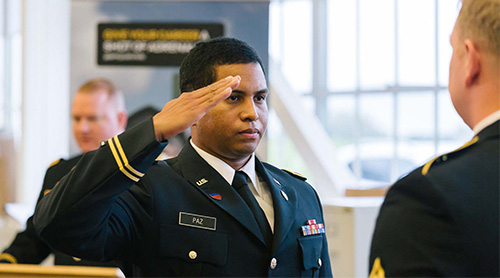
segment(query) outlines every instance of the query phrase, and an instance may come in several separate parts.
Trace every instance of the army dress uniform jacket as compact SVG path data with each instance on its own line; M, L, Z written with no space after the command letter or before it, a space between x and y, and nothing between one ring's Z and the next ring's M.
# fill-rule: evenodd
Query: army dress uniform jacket
M54 264L59 265L99 266L116 266L111 263L95 262L79 259L51 249L37 234L33 225L33 215L27 221L25 230L17 234L11 245L0 254L0 262L9 263L32 264L40 264L50 253L54 253ZM80 155L67 160L61 159L53 162L46 172L43 183L42 189L39 195L37 202L38 203L44 195L52 189L55 184L75 166L81 157Z
M371 277L405 277L409 276L428 277L500 277L499 264L499 203L500 173L500 121L496 121L477 134L474 139L456 151L436 158L399 181L389 191L379 214L372 242L370 260L372 267Z
M177 157L164 161L154 161L166 144L156 142L152 120L142 123L108 140L99 150L85 154L77 166L48 194L42 199L35 213L35 227L42 238L57 248L78 257L101 260L115 259L126 276L145 277L188 276L199 277L217 276L274 277L332 277L326 235L322 234L303 236L300 228L309 220L315 219L319 224L324 222L320 201L312 187L298 177L256 160L256 172L266 181L272 193L275 217L273 243L267 246L254 217L244 201L225 179L202 159L188 142Z

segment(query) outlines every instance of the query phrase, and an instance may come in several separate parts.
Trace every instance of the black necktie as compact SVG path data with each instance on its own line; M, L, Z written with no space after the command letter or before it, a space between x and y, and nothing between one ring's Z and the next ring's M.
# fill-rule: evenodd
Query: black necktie
M233 181L232 185L237 191L247 204L250 209L251 210L268 245L272 242L272 233L269 224L265 215L263 211L249 187L247 181L247 176L244 172L240 171L236 171Z

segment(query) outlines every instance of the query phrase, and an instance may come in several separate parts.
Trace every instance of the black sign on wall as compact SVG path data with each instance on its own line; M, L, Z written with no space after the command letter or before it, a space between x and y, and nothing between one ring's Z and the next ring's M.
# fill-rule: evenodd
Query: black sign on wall
M213 38L223 36L223 25L218 23L209 24L173 23L175 24L153 23L102 23L98 25L98 65L165 66L180 66L183 59L194 46L198 42L207 40Z

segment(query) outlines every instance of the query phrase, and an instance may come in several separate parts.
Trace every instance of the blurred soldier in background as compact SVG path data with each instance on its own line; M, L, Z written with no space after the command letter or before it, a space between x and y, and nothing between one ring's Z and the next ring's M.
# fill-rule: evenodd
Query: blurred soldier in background
M97 149L101 142L124 131L127 121L123 94L117 86L107 79L92 79L80 87L74 98L71 112L73 135L82 153ZM48 245L39 238L34 229L31 216L26 223L26 229L18 234L12 243L0 256L0 263L39 264L51 253L55 254L55 265L115 266L111 263L93 262L69 256L51 249ZM60 179L72 169L83 155L82 154L67 160L60 159L52 163L46 172L42 189L37 202L55 186Z

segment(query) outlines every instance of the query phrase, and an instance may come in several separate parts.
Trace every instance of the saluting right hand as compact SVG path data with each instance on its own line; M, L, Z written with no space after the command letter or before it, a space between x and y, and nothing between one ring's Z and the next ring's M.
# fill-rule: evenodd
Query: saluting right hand
M229 76L212 84L194 91L183 93L177 98L167 102L161 111L153 117L153 121L156 137L159 142L166 140L182 132L199 120L211 109L222 101L230 96L233 90L239 86L241 80L240 76Z

